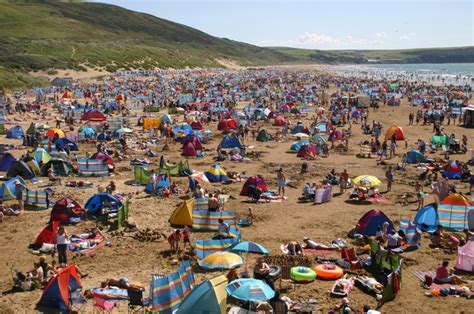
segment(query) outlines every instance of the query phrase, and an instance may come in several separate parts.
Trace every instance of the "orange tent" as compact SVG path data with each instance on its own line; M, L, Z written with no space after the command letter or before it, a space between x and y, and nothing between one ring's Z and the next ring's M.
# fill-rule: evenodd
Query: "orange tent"
M391 129L390 127L386 133L385 138L386 140L391 139L395 134L395 139L398 140L403 140L406 138L403 129L399 126L392 126Z
M444 204L458 206L471 206L471 204L467 198L462 195L455 193L449 195L444 199L442 200L441 204Z
M63 95L62 97L65 99L69 99L73 97L73 93L70 91L66 91Z
M59 137L59 138L63 138L66 137L65 133L60 129L56 128L52 128L48 130L46 135L50 138L54 137L56 133Z
M116 101L123 101L125 100L125 96L122 94L118 94L115 98Z

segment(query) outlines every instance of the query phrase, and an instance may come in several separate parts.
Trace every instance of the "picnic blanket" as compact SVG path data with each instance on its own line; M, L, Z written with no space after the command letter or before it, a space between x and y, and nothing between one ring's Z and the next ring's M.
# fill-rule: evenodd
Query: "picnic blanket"
M387 199L379 195L380 196L370 197L372 198L367 198L366 201L373 203L381 204L383 205L387 205L391 204L390 200Z
M415 270L411 272L413 273L412 274L422 282L426 281L425 280L425 276L427 275L433 277L431 278L435 278L436 276L436 272L434 271L425 271Z
M303 249L304 253L307 254L329 254L337 252L336 250L332 250L316 249Z

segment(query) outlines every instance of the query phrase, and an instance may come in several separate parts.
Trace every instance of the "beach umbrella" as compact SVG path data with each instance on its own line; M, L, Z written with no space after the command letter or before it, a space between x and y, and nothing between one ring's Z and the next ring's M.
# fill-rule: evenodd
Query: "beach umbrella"
M309 138L309 135L304 133L300 133L302 132L298 133L297 133L293 135L293 137L298 138Z
M119 128L121 129L117 129L115 132L119 134L132 133L134 132L131 129L127 128Z
M227 285L225 289L230 296L237 299L244 301L258 302L263 301L269 300L275 296L275 291L267 284L261 280L256 279L252 278L241 278L233 281Z
M231 247L229 251L234 252L242 252L260 254L264 255L268 255L270 253L269 252L266 248L259 244L254 242L244 241L246 242L240 242Z
M243 260L239 255L229 252L222 251L218 251L207 256L199 262L199 265L204 268L211 269L230 269L236 266L243 264Z
M210 183L210 182L206 176L203 172L196 172L192 174L191 177L199 181L206 183Z
M381 182L377 177L368 175L362 175L357 177L353 180L353 183L358 186L365 187L374 187L381 184Z

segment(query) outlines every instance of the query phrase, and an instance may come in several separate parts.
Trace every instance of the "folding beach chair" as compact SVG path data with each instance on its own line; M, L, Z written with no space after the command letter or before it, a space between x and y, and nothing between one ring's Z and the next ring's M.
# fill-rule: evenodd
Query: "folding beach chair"
M361 262L357 256L354 248L343 248L341 251L341 257L350 264L350 269L358 269L362 268L362 266Z

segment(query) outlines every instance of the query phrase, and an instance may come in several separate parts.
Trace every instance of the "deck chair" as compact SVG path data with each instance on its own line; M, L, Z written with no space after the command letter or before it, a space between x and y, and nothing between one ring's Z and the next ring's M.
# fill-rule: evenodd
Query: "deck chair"
M281 272L280 281L279 285L281 291L282 288L282 283L283 281L292 283L293 281L291 277L291 266L287 266L281 266Z
M70 311L73 312L80 313L85 312L85 308L87 304L87 300L85 298L82 294L82 291L79 289L76 290L71 292L70 295L70 301L69 299L70 305Z
M143 298L143 290L141 289L128 289L127 291L129 299L128 308L128 313L136 313L141 312L145 313L148 306L149 308L150 305L150 299L146 298Z
M343 248L341 251L341 257L350 264L350 269L355 270L353 269L358 269L362 268L362 264L358 257L357 256L354 248L353 247L351 248Z
M114 310L117 305L117 303L112 301L107 300L104 296L98 294L94 294L94 304L93 313L110 313Z

